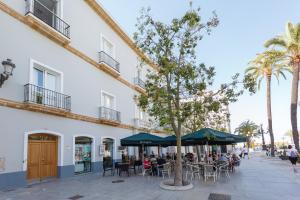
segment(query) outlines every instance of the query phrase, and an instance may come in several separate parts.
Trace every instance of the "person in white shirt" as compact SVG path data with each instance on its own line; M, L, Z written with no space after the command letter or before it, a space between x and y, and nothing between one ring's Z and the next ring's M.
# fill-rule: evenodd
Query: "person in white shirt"
M243 150L243 154L244 154L243 156L245 159L246 155L249 160L249 157L248 148L244 147Z
M297 172L296 165L298 158L299 154L297 150L294 146L290 145L289 144L288 149L289 149L287 153L288 156L290 161L292 163L293 171L296 173Z

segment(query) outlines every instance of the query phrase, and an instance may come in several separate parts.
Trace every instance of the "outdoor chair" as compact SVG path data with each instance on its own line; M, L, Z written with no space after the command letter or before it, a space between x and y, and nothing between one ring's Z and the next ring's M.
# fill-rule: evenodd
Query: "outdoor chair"
M158 172L159 176L161 174L164 180L166 174L167 176L168 174L168 178L170 178L171 172L171 167L170 163L166 163L162 165L159 165L158 168Z
M229 177L230 179L229 171L230 173L230 167L228 163L221 165L218 167L218 175L220 178L221 173L224 173L228 179Z
M201 175L200 169L199 167L191 164L186 164L186 179L187 181L189 175L190 177L191 181L192 180L195 178L196 174L200 180L200 173Z
M217 171L215 170L215 166L213 165L204 165L204 177L205 183L206 181L209 177L213 177L214 182L216 181L217 177Z
M142 168L141 167L143 164L141 160L135 160L134 163L134 172L136 175L136 166L138 171Z
M103 176L105 176L106 171L111 171L111 175L114 176L114 168L113 163L111 159L106 159L106 157L103 161Z
M153 172L151 164L149 166L144 164L143 165L142 175L145 176L146 174L153 175Z
M126 172L128 176L130 176L129 169L129 163L120 163L119 166L119 176L123 175L122 174L122 172Z

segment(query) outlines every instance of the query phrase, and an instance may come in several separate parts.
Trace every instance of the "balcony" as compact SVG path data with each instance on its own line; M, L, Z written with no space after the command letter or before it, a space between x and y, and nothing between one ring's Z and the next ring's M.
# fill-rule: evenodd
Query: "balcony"
M119 76L120 74L120 66L119 62L118 62L113 58L109 55L103 51L102 51L100 52L99 53L99 62L102 66L104 70L108 72L114 76Z
M71 96L70 96L60 93L47 89L31 84L26 84L24 87L24 103L28 103L28 107L32 108L30 109L42 110L45 112L49 112L57 114L66 114L66 113L71 111ZM47 108L49 109L45 109L45 107Z
M100 117L99 117L102 123L110 125L117 125L121 123L121 113L118 111L108 108L102 106L101 108L100 106Z
M33 28L50 38L55 40L60 43L65 44L69 43L70 41L70 25L68 24L59 17L57 15L54 11L55 11L57 6L57 2L53 0L27 0L26 3L26 14L27 20L31 26Z
M135 118L134 121L134 125L136 128L140 128L149 129L151 128L151 124L149 120L139 119L140 118Z
M134 83L135 85L140 87L141 88L145 90L145 83L146 82L142 81L143 80L138 77L137 77L135 78L134 79Z

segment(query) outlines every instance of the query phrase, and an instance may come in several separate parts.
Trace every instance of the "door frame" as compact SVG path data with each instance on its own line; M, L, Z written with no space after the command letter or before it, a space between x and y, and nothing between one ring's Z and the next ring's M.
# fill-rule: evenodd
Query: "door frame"
M81 134L77 135L73 135L73 142L72 155L73 153L72 157L72 161L74 166L75 166L75 149L76 137L87 137L91 139L92 139L91 148L91 161L92 163L95 162L95 158L96 154L95 149L95 142L96 144L95 138L94 136L86 134Z
M38 130L26 132L24 134L24 146L23 153L24 151L23 160L23 171L27 171L27 167L28 151L28 136L34 134L48 134L57 136L57 150L58 154L57 161L57 166L63 166L63 162L64 148L64 135L63 135L60 133L48 130L40 129L42 130Z
M113 141L113 158L111 159L115 160L118 159L116 158L120 156L117 156L117 146L116 141L117 141L116 137L108 136L101 136L100 139L100 145L104 145L103 144L104 139L112 139ZM104 155L101 156L102 162L103 160Z

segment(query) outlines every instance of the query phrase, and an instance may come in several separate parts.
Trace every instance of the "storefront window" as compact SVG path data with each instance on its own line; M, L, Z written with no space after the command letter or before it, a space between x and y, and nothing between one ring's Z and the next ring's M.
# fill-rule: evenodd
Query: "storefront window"
M114 140L109 138L105 138L107 139L103 139L104 151L104 158L112 158L113 160L113 154L114 144Z
M91 149L92 139L87 137L77 137L75 140L75 173L78 174L82 173L91 172Z

